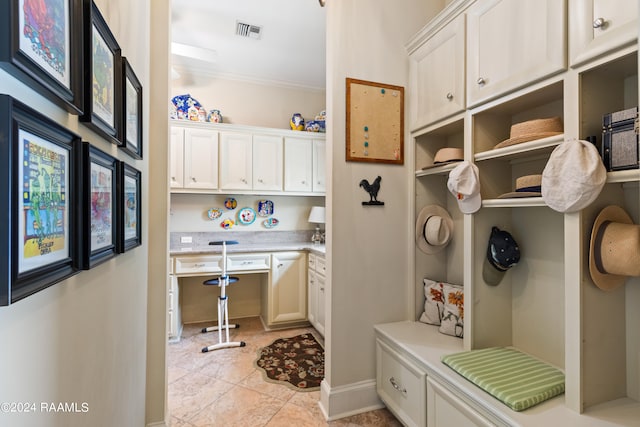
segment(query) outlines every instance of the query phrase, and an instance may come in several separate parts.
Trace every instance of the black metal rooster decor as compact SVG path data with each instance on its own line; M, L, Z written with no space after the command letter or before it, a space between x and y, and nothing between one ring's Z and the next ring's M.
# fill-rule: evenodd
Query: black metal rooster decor
M371 184L365 179L361 179L359 186L363 188L370 196L370 200L362 203L362 205L379 206L384 205L384 202L378 201L377 196L380 189L381 176L377 176L375 180Z

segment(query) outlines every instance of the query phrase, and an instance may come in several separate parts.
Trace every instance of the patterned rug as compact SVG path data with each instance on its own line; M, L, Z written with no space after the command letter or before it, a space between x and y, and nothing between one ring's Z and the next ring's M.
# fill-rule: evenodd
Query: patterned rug
M259 350L255 365L263 370L267 381L283 384L298 391L311 391L318 390L321 382L324 377L324 350L312 334L303 334L289 338L278 339L270 345Z

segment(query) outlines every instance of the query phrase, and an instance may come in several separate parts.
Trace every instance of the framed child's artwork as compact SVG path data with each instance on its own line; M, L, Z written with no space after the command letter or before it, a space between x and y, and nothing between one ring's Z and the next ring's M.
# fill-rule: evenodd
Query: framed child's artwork
M82 172L81 182L82 188L82 269L89 269L115 256L117 240L117 199L118 165L119 161L115 158L87 142L83 142L81 155L79 161Z
M92 0L83 0L85 25L83 37L84 41L84 113L79 119L86 124L101 136L120 146L120 133L122 117L122 95L121 50L116 40L96 5Z
M0 305L6 305L16 302L77 273L79 269L78 235L76 225L79 220L76 207L79 201L79 191L75 177L77 165L74 159L81 143L79 136L34 110L7 95L0 95L0 190Z
M142 159L142 131L143 127L142 116L143 107L142 100L142 86L128 60L123 56L122 61L123 101L124 103L123 108L122 134L120 139L122 143L120 147L128 154L137 159Z
M118 234L118 252L122 253L141 245L142 241L141 234L141 221L142 217L141 212L141 172L124 162L120 162L120 167L118 191L119 203L119 216L118 223L120 227Z
M403 165L404 161L404 87L347 78L346 85L346 161L386 163Z
M0 39L0 66L5 70L48 99L73 114L83 114L83 88L82 39L76 35L82 33L83 23L83 11L82 0L59 0L51 1L17 0L5 0L2 4L2 13L0 13L0 27L3 33Z

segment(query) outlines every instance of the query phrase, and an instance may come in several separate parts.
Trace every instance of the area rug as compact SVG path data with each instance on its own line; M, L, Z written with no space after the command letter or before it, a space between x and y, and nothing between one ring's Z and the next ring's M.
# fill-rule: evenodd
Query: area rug
M288 338L282 338L278 339L268 346L264 347L258 351L258 358L254 364L264 372L265 380L284 385L299 391L310 391L319 390L321 381L324 377L324 350L312 334L308 333Z

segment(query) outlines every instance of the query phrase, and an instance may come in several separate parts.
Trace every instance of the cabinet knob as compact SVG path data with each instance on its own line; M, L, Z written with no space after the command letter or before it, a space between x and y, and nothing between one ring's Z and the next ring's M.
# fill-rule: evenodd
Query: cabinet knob
M285 265L283 263L279 263L277 266L277 268L281 268Z
M486 80L482 77L479 77L477 80L477 84L480 86L484 86L486 84Z
M408 393L407 392L406 389L400 386L397 382L394 377L391 377L389 380L394 389L404 394Z
M195 182L196 182L196 178L195 177L191 177L192 181Z
M262 178L261 180L259 177L258 181L259 183L263 183L264 182Z
M247 180L243 178L241 180L245 185L247 182Z
M450 101L454 98L453 94L450 92L448 92L446 96L446 98Z
M604 18L600 17L593 21L593 28L601 28L605 27L607 22L606 21Z

